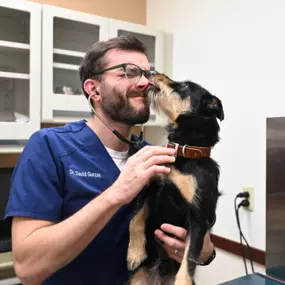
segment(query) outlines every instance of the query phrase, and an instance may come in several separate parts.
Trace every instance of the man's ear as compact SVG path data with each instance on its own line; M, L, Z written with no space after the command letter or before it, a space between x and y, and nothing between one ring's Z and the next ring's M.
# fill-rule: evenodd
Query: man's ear
M83 87L85 92L90 95L100 95L100 86L98 81L92 79L88 79L84 81Z

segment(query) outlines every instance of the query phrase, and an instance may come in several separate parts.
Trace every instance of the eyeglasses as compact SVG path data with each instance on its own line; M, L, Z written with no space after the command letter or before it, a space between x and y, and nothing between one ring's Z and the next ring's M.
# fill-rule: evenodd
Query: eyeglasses
M96 75L101 74L107 71L120 68L123 68L125 77L128 79L134 80L135 83L138 83L142 76L143 75L148 79L155 74L157 74L158 73L154 70L144 70L142 69L138 66L134 64L128 63L124 63L122 64L116 65L102 70L94 73L92 77Z

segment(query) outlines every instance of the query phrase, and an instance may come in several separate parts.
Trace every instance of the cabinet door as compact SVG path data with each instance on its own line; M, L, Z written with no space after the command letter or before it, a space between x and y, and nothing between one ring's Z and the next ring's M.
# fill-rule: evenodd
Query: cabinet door
M85 115L86 113L90 113L90 109L87 101L83 93L79 76L79 66L85 54L92 46L96 41L108 40L108 20L102 17L51 6L47 5L43 5L43 26L42 59L43 63L42 72L42 121L47 122L66 122Z
M40 109L41 53L41 5L29 2L19 1L1 0L0 5L0 136L1 144L10 143L15 140L27 140L31 134L40 128Z
M109 38L129 34L136 36L145 46L148 59L149 60L151 69L156 70L159 72L164 72L164 32L154 30L145 26L132 23L115 20L110 20L109 27ZM150 120L145 124L148 126L158 126L165 125L165 120L161 117L156 114L151 106Z
M146 47L147 51L147 55L152 69L155 69L160 72L163 72L164 67L163 63L164 55L164 36L163 32L158 31L154 30L142 25L116 20L111 19L109 26L109 37L115 37L127 34L131 34L137 37Z

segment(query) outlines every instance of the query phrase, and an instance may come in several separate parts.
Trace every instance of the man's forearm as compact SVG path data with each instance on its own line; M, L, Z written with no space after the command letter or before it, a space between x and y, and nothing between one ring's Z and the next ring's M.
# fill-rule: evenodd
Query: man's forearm
M38 229L33 232L24 240L14 256L14 258L18 266L19 277L22 277L25 285L34 285L41 284L46 278L59 269L70 262L80 254L96 236L108 222L121 206L113 202L109 189L108 189L89 203L79 211L72 216L62 222Z

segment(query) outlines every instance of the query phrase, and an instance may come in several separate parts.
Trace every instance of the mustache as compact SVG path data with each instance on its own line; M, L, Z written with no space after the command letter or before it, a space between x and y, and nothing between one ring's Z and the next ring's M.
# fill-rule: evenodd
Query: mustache
M146 92L142 92L136 91L138 92L134 91L129 92L127 95L129 95L127 96L131 98L132 97L143 97L147 99L147 90Z

